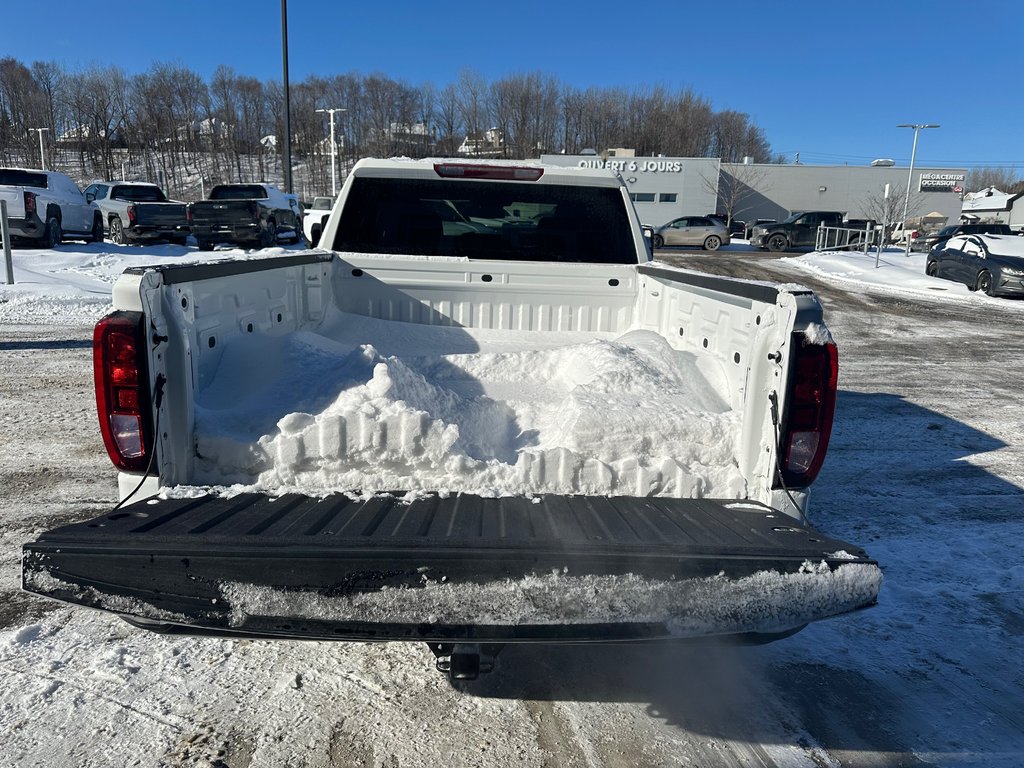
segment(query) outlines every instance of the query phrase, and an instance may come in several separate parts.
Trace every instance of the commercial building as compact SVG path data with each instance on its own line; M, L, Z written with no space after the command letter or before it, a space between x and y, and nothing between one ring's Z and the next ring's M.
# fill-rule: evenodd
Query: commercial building
M541 155L541 163L564 167L608 168L617 171L625 181L642 223L657 226L680 216L712 213L716 212L720 167L719 158L635 157L620 150L610 150L605 157L590 155Z
M795 211L808 210L842 211L850 218L876 218L888 184L891 198L897 198L900 203L888 207L902 214L909 169L892 166L833 166L790 164L721 163L717 158L643 157L622 156L623 150L611 150L603 156L583 155L542 155L541 162L559 166L606 167L617 171L624 179L643 223L657 226L679 216L731 212L733 218L748 221L758 218L780 220ZM922 167L913 170L909 213L911 217L937 212L955 223L960 215L966 169Z

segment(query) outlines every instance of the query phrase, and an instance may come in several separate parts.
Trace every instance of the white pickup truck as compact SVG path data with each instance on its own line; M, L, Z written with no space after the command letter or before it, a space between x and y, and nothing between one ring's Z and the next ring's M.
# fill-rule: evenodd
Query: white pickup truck
M782 637L813 621L874 604L881 579L878 566L861 548L822 535L805 520L807 492L825 457L836 395L837 355L815 296L806 289L718 277L653 264L625 185L610 171L495 162L363 160L346 181L317 250L280 256L130 269L113 288L115 312L97 324L94 347L100 429L119 478L123 505L100 518L47 532L24 546L23 586L41 595L114 612L149 630L239 637L427 641L440 669L458 680L492 669L498 648L512 642L624 642L732 634L759 641Z
M101 215L95 204L86 198L73 180L65 174L54 171L13 168L0 168L0 198L6 201L8 221L12 238L30 242L38 247L55 248L67 237L78 238L91 242L103 240L103 224Z

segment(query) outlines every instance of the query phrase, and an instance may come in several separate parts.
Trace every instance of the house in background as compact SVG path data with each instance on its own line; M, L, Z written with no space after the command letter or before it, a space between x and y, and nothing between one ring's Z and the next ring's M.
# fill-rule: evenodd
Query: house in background
M1024 192L1014 193L1004 193L993 187L989 187L978 192L965 195L962 205L961 216L962 221L972 223L1005 223L1018 230L1024 229L1024 202L1020 202L1024 196Z

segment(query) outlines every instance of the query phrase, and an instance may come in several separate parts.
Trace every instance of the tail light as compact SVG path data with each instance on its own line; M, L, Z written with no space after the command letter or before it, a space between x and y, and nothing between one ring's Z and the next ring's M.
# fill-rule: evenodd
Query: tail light
M137 211L135 205L128 205L127 208L127 214L130 225L135 225L137 220Z
M781 465L783 482L789 487L806 487L812 483L822 466L828 446L834 417L838 374L838 353L834 343L812 344L801 335L796 335L794 339L795 359L790 375L790 387L784 431L780 448L782 459Z
M101 320L95 327L93 342L94 378L98 413L103 440L111 460L118 469L130 472L143 472L147 467L151 442L148 413L149 403L145 331L142 312L114 312Z
M25 191L24 194L24 206L26 218L30 217L36 214L37 210L36 197L37 197L36 193Z

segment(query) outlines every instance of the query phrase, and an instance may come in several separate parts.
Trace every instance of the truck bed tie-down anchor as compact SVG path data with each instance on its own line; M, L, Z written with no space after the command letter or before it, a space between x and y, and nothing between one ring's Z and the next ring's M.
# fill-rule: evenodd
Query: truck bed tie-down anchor
M504 646L499 644L453 643L429 643L429 647L436 658L436 668L452 680L475 680L482 674L492 672L496 665L496 657Z

